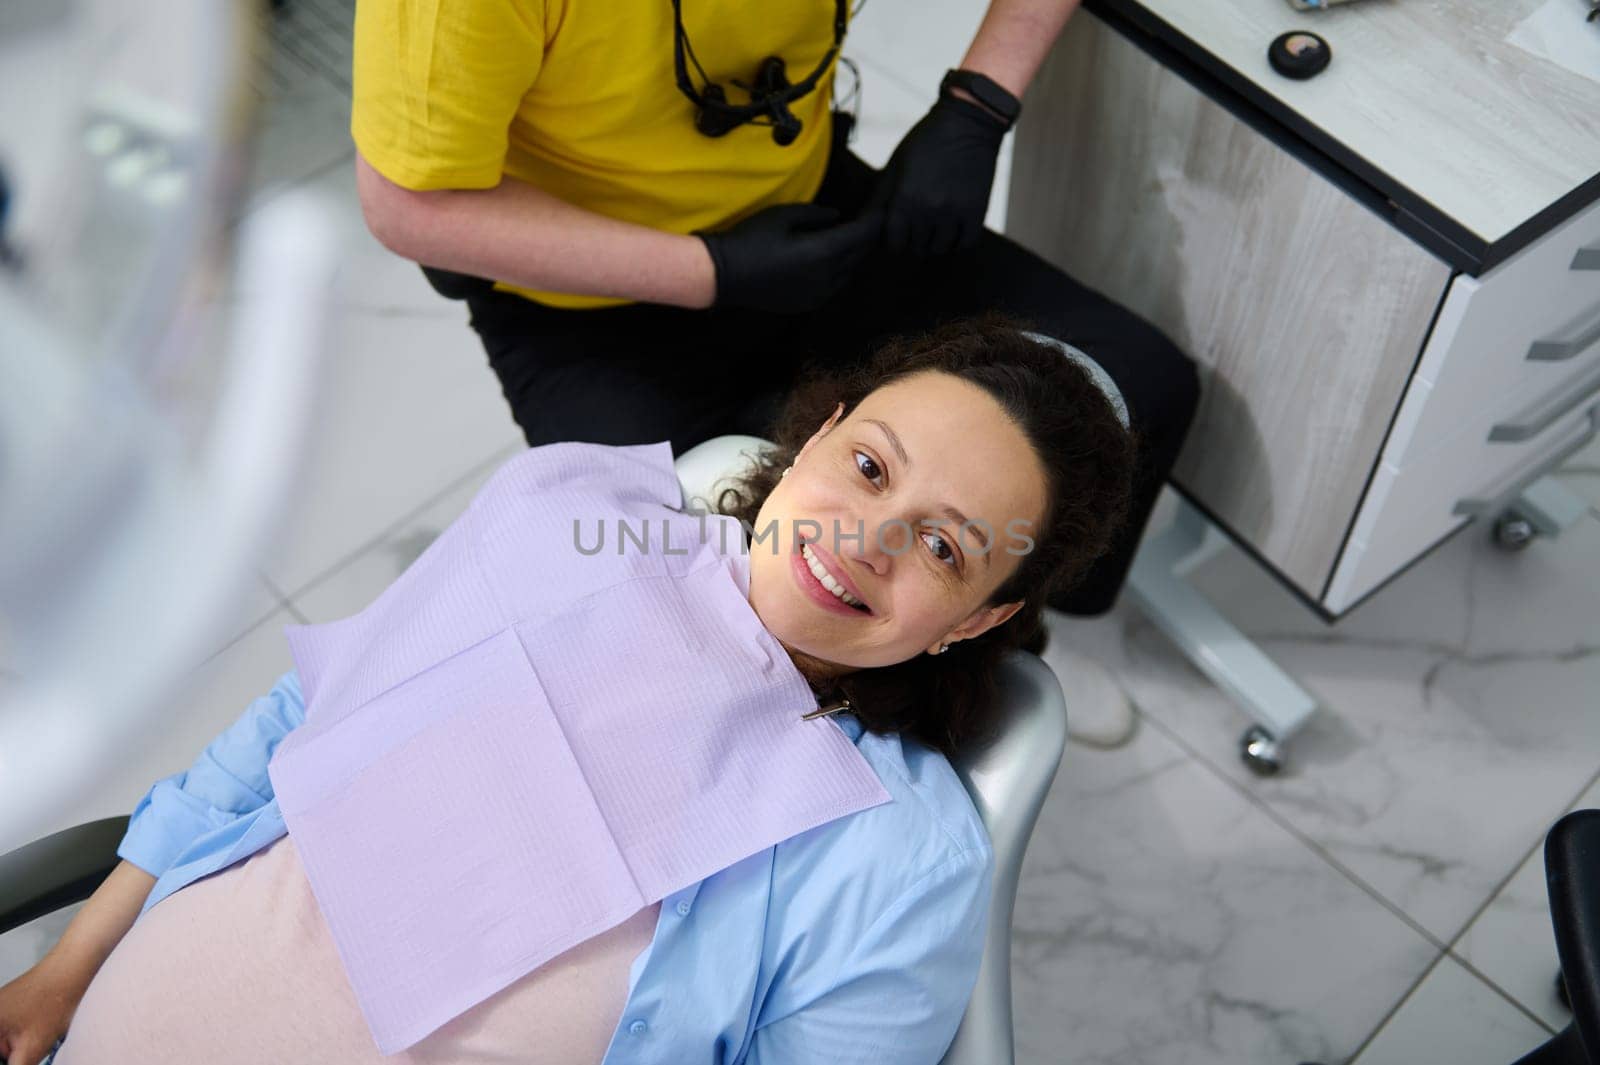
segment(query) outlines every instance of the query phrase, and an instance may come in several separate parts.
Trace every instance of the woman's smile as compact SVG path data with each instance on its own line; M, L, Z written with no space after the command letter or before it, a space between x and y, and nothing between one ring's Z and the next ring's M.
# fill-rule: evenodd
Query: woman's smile
M798 549L790 553L792 574L797 584L804 594L820 606L834 613L858 617L872 617L872 611L863 603L861 608L850 606L828 589L813 572L803 550ZM836 574L836 566L830 566L823 553L812 545L805 545L810 547L821 565L832 575Z

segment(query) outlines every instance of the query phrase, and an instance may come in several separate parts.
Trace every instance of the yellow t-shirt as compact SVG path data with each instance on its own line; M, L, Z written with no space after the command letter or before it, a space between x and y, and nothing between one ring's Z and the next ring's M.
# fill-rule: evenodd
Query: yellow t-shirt
M356 8L352 134L363 157L390 181L412 190L493 188L506 174L596 213L676 233L719 227L773 204L810 201L820 186L830 150L832 69L791 108L804 127L792 145L778 147L767 126L746 124L717 139L694 130L694 106L675 85L672 0L359 0ZM751 82L762 57L780 55L792 83L806 77L832 44L835 0L682 0L687 35L708 77L723 84L735 105L748 99L731 81ZM628 302L611 298L539 292L501 283L496 286L559 307L596 307ZM689 77L698 91L704 87L691 62Z

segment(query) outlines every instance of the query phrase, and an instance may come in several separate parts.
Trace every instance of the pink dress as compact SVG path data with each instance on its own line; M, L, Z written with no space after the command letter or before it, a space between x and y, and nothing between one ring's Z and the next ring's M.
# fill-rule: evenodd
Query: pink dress
M184 888L152 907L117 945L84 995L54 1065L171 1065L184 1062L225 1062L234 1065L316 1062L457 1065L482 1062L574 1065L602 1061L627 1000L631 964L653 939L661 904L652 904L614 928L571 949L461 1015L402 1053L382 1057L359 1010L292 841L287 835L244 860Z

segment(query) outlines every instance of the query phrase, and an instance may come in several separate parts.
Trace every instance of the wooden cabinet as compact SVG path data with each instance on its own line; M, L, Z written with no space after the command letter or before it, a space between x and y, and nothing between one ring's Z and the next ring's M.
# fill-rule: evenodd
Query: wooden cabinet
M1310 142L1270 115L1283 100L1252 100L1228 86L1242 79L1211 55L1214 77L1182 55L1206 55L1200 44L1150 14L1150 5L1115 4L1168 29L1176 47L1084 12L1074 17L1029 93L1014 156L1007 234L1150 320L1201 363L1205 390L1190 438L1174 472L1175 484L1323 614L1335 618L1474 515L1470 505L1491 506L1589 431L1600 392L1600 269L1574 268L1575 260L1600 257L1600 205L1579 210L1533 237L1499 185L1429 198L1410 186L1391 195L1336 160L1358 137ZM1439 159L1400 166L1401 143L1387 128L1372 136L1397 170L1450 171ZM1267 18L1266 0L1232 0L1245 15ZM1458 224L1439 223L1440 203L1460 203ZM1343 23L1374 37L1357 4ZM1206 3L1167 5L1191 19ZM1214 48L1238 47L1233 23ZM1410 195L1420 208L1396 207ZM1592 105L1600 116L1600 81Z

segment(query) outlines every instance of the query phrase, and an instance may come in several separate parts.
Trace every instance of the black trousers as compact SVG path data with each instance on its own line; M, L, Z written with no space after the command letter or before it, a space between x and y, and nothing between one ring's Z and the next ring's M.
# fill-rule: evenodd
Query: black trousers
M794 378L807 364L845 365L865 359L888 336L925 331L942 321L992 310L1010 314L1037 331L1065 340L1093 357L1118 384L1142 443L1129 524L1113 550L1099 560L1081 584L1052 605L1074 615L1100 615L1113 605L1156 496L1179 451L1199 396L1195 367L1164 335L1144 321L1001 235L986 230L975 249L933 259L875 254L845 293L817 312L792 316L723 309L691 310L644 303L594 310L557 309L482 287L468 295L472 326L480 335L509 405L530 445L569 440L621 444L669 440L675 455L711 437L735 432L766 436ZM854 215L871 197L877 173L837 143L818 201Z

